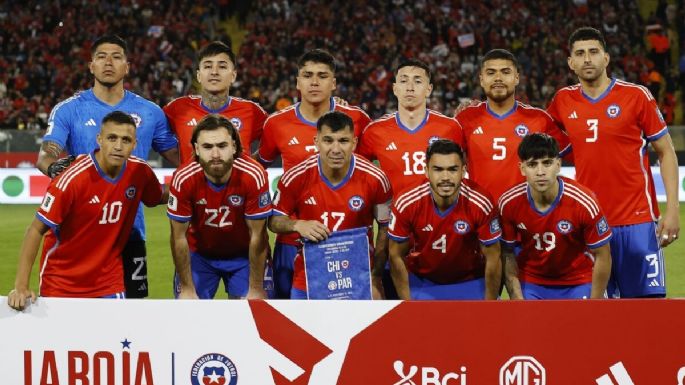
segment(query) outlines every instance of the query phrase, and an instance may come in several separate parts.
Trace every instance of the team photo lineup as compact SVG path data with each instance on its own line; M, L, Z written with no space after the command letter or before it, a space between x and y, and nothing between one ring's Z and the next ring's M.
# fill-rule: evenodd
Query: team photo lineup
M428 107L436 82L435 66L422 55L406 55L387 70L390 94L381 98L396 98L396 111L378 116L335 95L351 63L341 63L335 52L313 46L301 52L296 64L296 104L282 105L269 115L257 102L232 95L232 87L245 75L231 46L216 39L196 48L193 76L200 91L160 105L126 89L130 66L127 37L104 33L90 44L88 71L93 77L89 88L60 101L51 108L36 167L52 180L25 234L19 253L14 288L8 294L8 306L21 311L38 297L139 299L149 297L145 219L142 207L167 206L169 255L174 265L173 294L176 299L354 299L446 300L662 298L666 296L664 249L678 240L680 227L678 161L666 121L650 88L612 76L609 70L613 52L601 29L584 25L567 35L565 66L576 83L556 90L545 109L531 106L516 96L525 66L506 44L482 53L472 75L484 98L461 103L446 115ZM169 185L162 185L147 159L153 150L175 169ZM659 209L647 148L655 152L667 199ZM284 172L271 193L269 169L280 164ZM562 161L575 168L575 178L561 176ZM38 292L29 288L34 264L38 269Z

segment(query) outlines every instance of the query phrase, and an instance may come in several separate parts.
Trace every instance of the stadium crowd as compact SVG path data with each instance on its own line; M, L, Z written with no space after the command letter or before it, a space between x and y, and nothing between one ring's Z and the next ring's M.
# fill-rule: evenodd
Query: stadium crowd
M517 97L536 106L545 106L557 88L576 82L566 66L565 36L580 25L600 25L611 48L613 76L648 86L658 96L667 121L672 123L676 89L685 89L685 54L674 64L669 49L685 43L685 25L676 21L685 19L685 8L682 3L668 6L664 0L646 21L640 17L637 0L536 2L492 0L485 2L449 1L331 1L324 6L318 1L279 1L261 0L250 2L240 17L248 34L239 51L239 75L232 94L259 102L269 113L291 103L298 97L295 87L296 60L303 52L316 47L326 49L335 54L339 63L337 95L365 109L373 119L396 109L396 101L391 96L391 71L402 57L417 57L431 64L436 75L430 107L450 115L461 98L483 98L475 73L479 56L492 48L503 47L515 52L523 68ZM45 128L50 108L77 90L88 88L90 77L87 70L90 42L97 36L106 32L121 34L129 40L131 67L126 88L162 105L192 90L194 74L194 52L210 39L231 40L218 26L227 16L228 1L157 1L133 0L116 5L104 1L4 2L0 8L0 128ZM671 31L671 38L663 40L664 31Z

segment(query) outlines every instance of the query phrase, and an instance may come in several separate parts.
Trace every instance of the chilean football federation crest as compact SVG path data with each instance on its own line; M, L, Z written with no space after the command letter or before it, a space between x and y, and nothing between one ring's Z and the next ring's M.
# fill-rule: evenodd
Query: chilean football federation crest
M142 122L142 120L141 116L136 113L130 113L129 115L132 117L136 125L136 128L138 128Z
M608 107L607 108L606 112L608 117L613 118L615 118L619 116L621 111L621 107L616 104L613 104Z
M126 190L125 194L128 199L132 199L135 197L136 193L136 188L133 186L129 186Z
M518 124L514 129L515 134L520 137L523 137L529 134L529 129L526 125L522 124Z
M236 385L238 381L237 369L232 361L227 357L221 354L215 353L208 353L197 359L191 368L191 385Z
M469 223L463 220L457 220L454 224L454 230L459 234L465 234L470 231L470 227Z
M557 224L557 230L562 234L566 234L570 233L573 229L573 226L569 221L565 220L560 220Z
M244 200L242 196L238 195L230 195L228 198L228 202L233 206L237 207L242 205Z
M364 206L365 203L362 197L355 195L348 200L348 205L351 210L357 212L361 210Z
M237 118L238 117L234 117L230 119L231 124L232 123L236 130L240 131L243 125L241 119Z
M438 136L431 136L428 141L428 145L430 146L432 144L436 141L440 139Z

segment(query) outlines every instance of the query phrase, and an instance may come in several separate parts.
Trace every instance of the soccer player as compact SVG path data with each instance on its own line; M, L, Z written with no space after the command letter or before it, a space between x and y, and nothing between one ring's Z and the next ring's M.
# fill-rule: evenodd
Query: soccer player
M360 108L343 106L335 102L332 93L336 89L335 60L331 54L321 49L314 49L304 54L298 61L297 87L301 96L301 101L293 106L272 114L264 124L264 130L256 158L267 167L280 154L285 172L316 153L317 148L313 140L317 133L317 122L321 116L330 111L340 111L352 118L354 135L356 138L371 120ZM292 284L293 264L299 242L297 234L279 234L275 244L273 262L275 291L278 298L289 298Z
M426 152L427 170L426 174L428 181L399 195L392 209L392 216L388 231L391 274L400 299L496 299L499 293L502 271L499 240L501 233L497 212L488 194L471 180L463 178L465 172L464 155L460 146L449 140L441 139L431 143ZM409 241L411 237L415 241L411 251Z
M181 164L194 160L195 150L189 141L193 133L193 129L204 116L211 113L222 115L229 119L239 132L242 144L249 154L250 144L261 138L263 124L267 117L266 113L257 103L239 98L230 96L230 88L237 76L236 65L236 58L230 47L218 40L210 43L200 50L198 54L198 66L196 77L201 87L199 95L190 95L177 98L164 107L164 111L169 121L171 128L178 138Z
M164 113L157 105L135 94L124 89L124 78L129 69L126 43L119 36L102 36L94 42L91 49L92 59L89 68L94 77L93 88L78 93L55 106L50 114L47 131L43 139L37 163L38 169L52 179L63 170L68 161L58 159L64 149L70 155L88 154L97 147L96 138L102 118L114 110L121 110L131 115L136 123L136 145L132 154L142 159L147 159L149 152L153 149L174 165L178 164L177 140L169 129ZM148 295L144 218L141 205L128 242L123 251L123 259L127 298L142 298ZM45 245L51 246L56 240L50 232L46 238Z
M20 311L26 306L27 298L35 302L36 294L29 289L29 279L42 236L51 228L57 235L57 242L41 260L39 294L46 297L115 298L125 298L123 268L119 258L128 239L140 201L152 207L164 201L166 196L153 171L143 160L131 155L136 143L136 124L131 116L123 112L115 111L104 116L97 139L99 149L89 154L78 156L70 167L52 181L35 218L27 230L21 249L14 289L8 294L8 305Z
M179 282L175 286L175 293L178 298L192 298L213 299L221 279L226 290L230 298L266 299L263 282L268 245L268 235L266 229L266 220L271 214L271 202L266 171L258 163L243 152L238 131L227 117L216 114L211 114L204 117L194 129L191 141L195 149L195 161L184 165L175 172L170 189L168 208L172 234L172 252Z
M371 123L362 133L357 152L371 160L378 160L381 168L389 178L395 194L425 182L425 150L430 143L440 138L449 139L462 146L462 134L458 123L453 119L427 108L427 101L433 89L431 72L429 66L420 60L410 59L400 64L394 73L393 91L398 100L398 112L387 115ZM392 287L386 260L375 259L374 278L383 280L386 297L392 299L396 297L395 291Z
M535 132L544 132L553 136L560 144L561 149L568 147L568 140L555 123L550 115L543 110L529 106L516 100L515 93L519 81L518 62L513 54L503 49L493 49L485 54L481 61L479 77L481 86L488 100L465 108L455 117L462 129L464 146L467 158L468 177L487 190L495 202L505 190L525 180L518 170L519 166L516 151L521 140L525 135Z
M570 35L568 65L579 78L580 84L559 90L547 110L556 121L562 124L570 139L574 155L577 180L595 192L614 234L611 243L613 261L612 276L609 285L609 294L613 297L662 297L666 294L663 249L677 238L679 230L678 169L677 159L668 130L654 98L645 87L608 77L606 69L610 60L602 34L594 28L583 27ZM647 144L651 144L657 155L667 199L665 214L660 218L655 193L654 183L647 156Z
M318 153L287 171L280 180L274 201L274 216L270 217L269 228L277 234L296 232L299 236L315 242L324 240L334 231L363 227L368 227L371 240L373 219L380 225L373 258L378 258L387 253L387 224L390 212L389 207L392 195L390 183L381 170L362 157L353 154L357 141L354 132L353 120L343 112L333 111L322 116L317 123L317 134L315 140ZM302 255L298 253L294 265L294 277L291 299L306 299L306 280ZM378 288L374 286L374 298L378 298Z
M611 258L609 242L612 236L612 231L592 192L576 181L559 176L561 164L557 142L550 135L534 133L523 138L518 150L520 171L527 181L511 188L502 195L499 202L504 242L508 245L504 247L505 273L505 283L511 299L565 299L604 298L611 269ZM522 248L516 257L513 251L513 245L519 238Z

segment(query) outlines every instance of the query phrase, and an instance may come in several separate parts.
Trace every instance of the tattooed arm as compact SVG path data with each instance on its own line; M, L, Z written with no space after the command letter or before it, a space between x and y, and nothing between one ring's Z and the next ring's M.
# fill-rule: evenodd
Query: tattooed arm
M60 145L55 142L51 141L43 141L40 150L37 162L37 168L44 174L50 176L48 170L51 165L58 160L63 149Z

